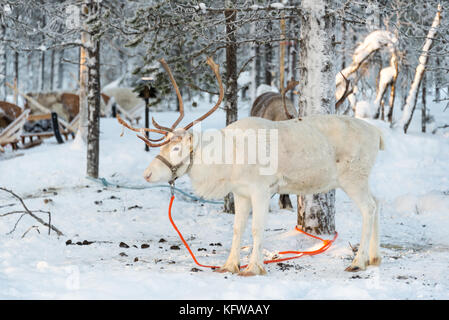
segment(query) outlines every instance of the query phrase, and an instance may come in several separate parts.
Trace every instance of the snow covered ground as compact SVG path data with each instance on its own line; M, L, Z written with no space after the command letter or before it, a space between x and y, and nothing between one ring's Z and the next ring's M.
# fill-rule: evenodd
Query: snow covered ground
M337 191L337 228L339 236L334 245L323 254L266 266L268 275L249 278L228 274L218 274L206 269L197 269L169 222L167 215L169 189L158 188L140 190L106 187L85 178L85 152L77 149L73 142L58 145L52 138L42 145L22 152L23 156L7 160L0 159L0 185L13 190L24 198L29 209L51 210L53 224L66 235L58 238L54 232L48 237L47 229L28 216L24 216L13 233L9 234L19 216L0 217L0 299L388 299L449 299L449 177L449 136L418 133L419 115L415 115L414 124L407 135L393 131L382 121L369 121L382 128L387 142L387 149L380 153L371 178L373 193L381 200L381 250L383 261L380 267L369 267L365 272L349 273L342 270L351 263L353 255L351 247L360 243L361 217L355 206L343 192ZM173 210L174 218L202 264L223 264L231 246L233 215L221 213L221 205L199 203L177 194ZM129 186L149 186L142 178L143 171L157 151L144 152L142 142L129 132L120 138L121 129L114 119L101 119L101 175L111 182ZM295 212L277 209L277 196L272 199L266 232L265 248L268 256L279 250L307 250L320 245L293 231L296 219ZM17 202L7 194L0 191L0 213L20 209L20 205L4 207ZM204 121L203 128L224 126L224 116L221 110ZM449 123L448 112L442 113L443 105L435 105L430 109L439 121ZM176 114L168 112L154 115L162 124L168 123ZM176 186L191 193L188 177L178 181ZM185 122L192 120L202 112L202 108L187 113ZM250 230L246 231L243 243L250 245ZM250 248L243 250L243 260L247 260ZM89 245L76 245L84 240L95 242ZM38 225L39 233L34 228L22 236L32 225ZM248 111L244 109L238 117L245 117ZM75 244L66 245L68 240Z

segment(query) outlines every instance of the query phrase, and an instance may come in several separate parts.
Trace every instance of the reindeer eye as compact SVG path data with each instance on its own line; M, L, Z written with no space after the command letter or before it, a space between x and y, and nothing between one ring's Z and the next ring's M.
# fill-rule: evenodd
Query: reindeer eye
M179 151L179 146L175 146L172 150L173 151Z

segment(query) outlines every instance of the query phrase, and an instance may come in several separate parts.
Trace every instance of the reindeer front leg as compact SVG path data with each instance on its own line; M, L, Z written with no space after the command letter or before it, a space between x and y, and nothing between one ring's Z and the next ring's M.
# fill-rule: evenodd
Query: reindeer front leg
M248 266L242 271L239 274L243 276L264 275L266 272L263 263L262 246L264 229L269 206L270 196L268 193L261 193L263 192L254 194L251 198L252 206L253 210L252 225L253 247Z
M246 226L251 206L251 202L249 198L238 195L234 193L235 210L234 225L234 230L231 250L228 258L226 262L222 267L217 270L217 272L227 272L238 273L240 268L240 260L241 238Z

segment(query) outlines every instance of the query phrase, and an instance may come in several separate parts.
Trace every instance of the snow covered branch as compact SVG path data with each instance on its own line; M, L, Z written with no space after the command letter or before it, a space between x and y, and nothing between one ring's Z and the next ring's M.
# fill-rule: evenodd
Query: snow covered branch
M416 67L415 76L412 84L404 107L402 116L398 126L402 128L405 134L407 132L408 128L412 119L414 111L416 106L416 102L420 85L425 71L428 59L428 53L433 43L433 39L436 35L439 25L440 25L442 8L441 5L438 5L437 11L422 50L422 53L418 61L418 66Z

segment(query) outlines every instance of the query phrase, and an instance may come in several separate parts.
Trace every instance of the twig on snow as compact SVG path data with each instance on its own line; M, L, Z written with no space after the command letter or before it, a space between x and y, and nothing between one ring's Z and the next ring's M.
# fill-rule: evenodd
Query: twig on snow
M22 213L22 214L15 224L14 227L8 234L10 234L15 231L16 228L18 224L24 215L29 215L39 222L41 224L47 227L48 227L48 234L50 235L51 230L52 230L57 233L58 236L62 236L64 235L61 231L51 224L51 214L49 211L39 210L31 210L27 207L22 198L12 191L7 189L3 187L0 187L0 190L2 190L10 194L14 197L20 202L24 209L23 211L14 211L10 212L0 215L0 217L3 217L12 214L18 213ZM48 223L41 219L41 218L34 214L37 212L44 213L48 214Z

